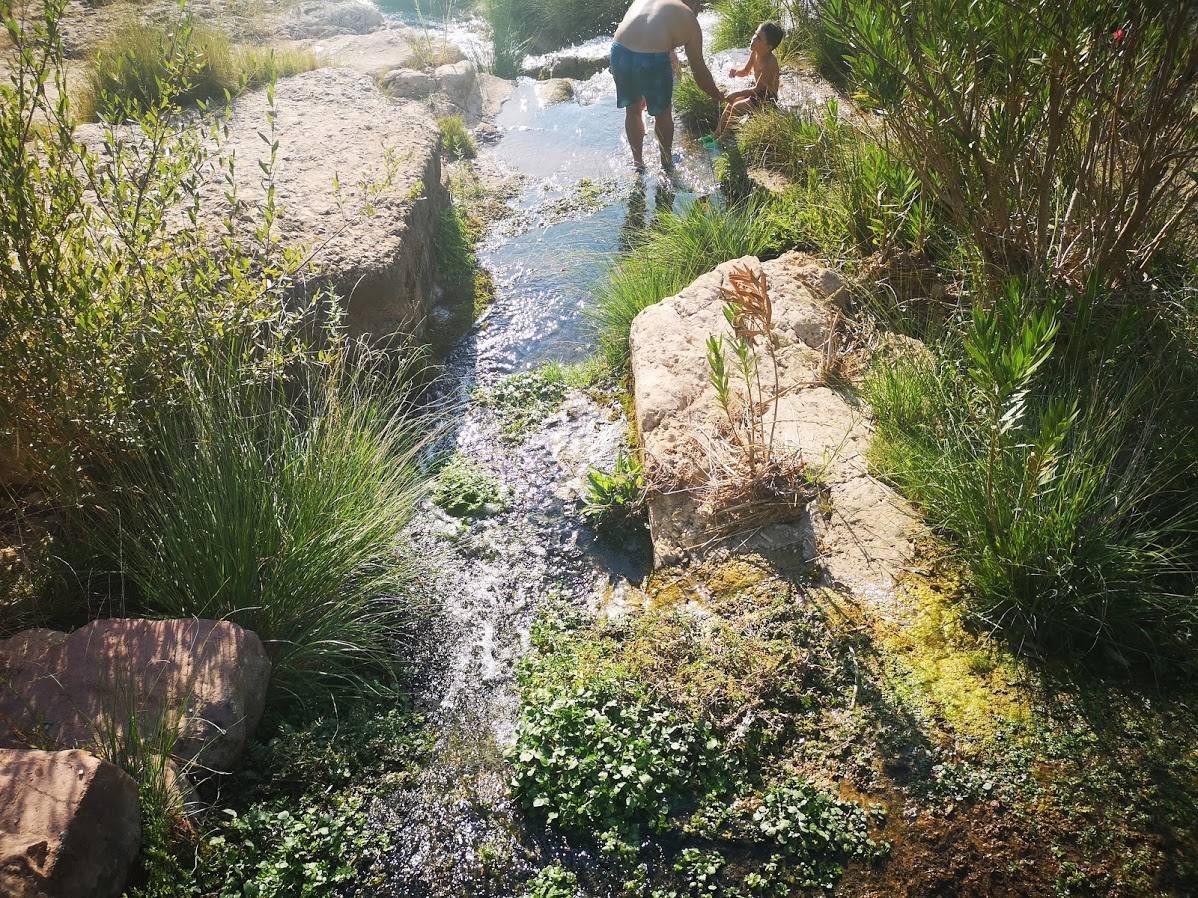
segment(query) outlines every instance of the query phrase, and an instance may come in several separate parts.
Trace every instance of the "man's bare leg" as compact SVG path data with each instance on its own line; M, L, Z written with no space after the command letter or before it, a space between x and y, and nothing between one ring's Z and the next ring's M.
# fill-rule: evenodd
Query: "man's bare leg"
M673 167L672 154L672 149L674 134L674 123L672 113L672 106L666 106L655 118L655 133L658 141L663 169L669 170Z
M643 158L643 143L645 135L645 126L642 114L644 104L642 100L626 108L626 134L631 150L635 168L639 171L643 171L644 167Z

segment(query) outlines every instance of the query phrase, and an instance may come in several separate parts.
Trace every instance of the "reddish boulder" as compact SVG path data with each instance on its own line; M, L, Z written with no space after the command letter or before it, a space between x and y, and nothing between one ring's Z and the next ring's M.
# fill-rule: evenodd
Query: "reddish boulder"
M141 833L137 786L129 775L117 767L81 750L54 752L0 749L0 893L8 898L112 898L121 894L130 867L138 853Z
M69 634L51 630L28 630L0 643L0 747L10 748L49 745L64 748L93 747L103 734L125 733L134 719L143 734L163 724L178 728L174 756L220 772L233 767L262 715L271 664L257 635L225 621L112 619L95 621Z

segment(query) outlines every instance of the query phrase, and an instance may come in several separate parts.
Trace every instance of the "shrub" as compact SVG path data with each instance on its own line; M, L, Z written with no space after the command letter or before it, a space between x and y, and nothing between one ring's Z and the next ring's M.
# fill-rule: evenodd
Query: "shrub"
M124 120L130 109L149 110L165 100L175 105L239 94L246 89L315 68L318 62L311 51L292 48L274 49L234 45L223 31L210 26L196 26L188 15L168 27L131 19L99 46L88 72L93 105L99 114Z
M712 207L701 201L691 205L684 213L663 215L641 244L624 256L611 271L608 282L600 288L592 315L598 329L601 350L611 369L624 372L628 364L628 339L633 320L643 309L677 293L698 277L725 261L747 255L762 255L768 247L755 205Z
M47 81L65 84L59 25L61 2L49 3L40 22L25 28L8 22L10 36L22 47L21 74L0 87L0 293L9 298L0 307L0 431L16 430L30 474L44 486L76 497L107 462L137 449L143 424L173 404L187 366L236 353L238 370L249 380L276 376L307 353L299 334L310 333L321 297L302 309L289 299L295 274L305 267L300 254L282 249L271 232L275 211L270 196L260 208L202 203L199 190L209 167L218 163L229 173L233 161L211 159L201 128L178 118L176 108L160 95L150 109L129 109L125 124L103 128L104 146L97 152L74 142L70 100L48 101ZM186 62L187 48L175 45L168 69L176 87ZM273 162L262 175L268 182L273 174ZM235 221L241 240L231 240Z
M678 118L688 130L697 133L713 131L719 122L719 104L701 89L689 74L680 78L675 86L673 96L673 108Z
M636 844L643 830L661 830L690 787L710 772L718 744L706 724L691 721L657 704L632 683L598 682L574 690L539 689L526 696L511 757L513 768L513 793L522 806L567 833L590 837L613 830L626 843Z
M116 564L116 571L133 589L138 609L163 616L229 619L259 634L273 660L272 688L277 695L303 701L358 687L363 675L391 671L402 626L416 610L409 586L416 565L403 551L402 531L423 498L425 476L417 460L436 428L412 416L405 400L409 388L403 377L374 379L336 369L302 384L278 382L246 385L220 370L197 377L177 405L149 428L146 450L116 465L110 486L83 521L78 537Z
M1145 336L1101 346L1111 326L1098 327L1089 351L1054 348L1053 324L1033 310L1044 300L1028 300L1013 286L994 311L977 311L965 335L965 357L903 356L876 364L864 388L878 420L875 467L918 504L927 521L953 538L970 567L976 592L975 611L987 624L1045 648L1088 652L1100 647L1121 658L1182 656L1198 631L1198 604L1193 600L1196 560L1191 537L1198 513L1191 489L1198 469L1191 431L1193 392L1175 359Z
M910 8L882 0L818 3L820 16L845 47L858 95L880 112L926 192L976 244L993 274L1101 288L1133 282L1146 271L1169 233L1198 202L1198 68L1195 11L1191 4L1128 4L1118 0L986 0L964 6L952 0L936 0Z
M449 159L473 159L476 155L477 151L475 143L460 115L439 117L438 124L442 138L442 150Z

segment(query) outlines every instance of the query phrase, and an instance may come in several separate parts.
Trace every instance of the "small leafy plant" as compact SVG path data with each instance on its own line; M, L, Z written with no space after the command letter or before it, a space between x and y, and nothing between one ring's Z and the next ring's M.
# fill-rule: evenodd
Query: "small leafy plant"
M662 831L692 785L718 767L719 743L706 723L691 720L659 704L636 685L612 680L570 689L543 687L526 696L511 759L514 772L511 788L522 807L565 832L585 838L613 830L619 841L635 845L643 831Z
M442 139L442 149L447 158L452 160L465 159L473 159L478 152L473 138L470 134L461 116L452 115L439 118L438 123Z
M889 847L875 842L869 837L867 815L856 803L839 800L802 779L794 779L774 787L767 792L753 817L753 822L761 839L777 846L789 859L789 873L800 887L831 889L843 871L843 863L852 859L869 859L884 855Z
M764 271L754 272L746 266L738 266L727 276L732 288L720 287L721 295L725 298L724 315L733 332L733 336L711 335L707 342L707 360L710 379L733 436L741 450L748 465L750 479L773 462L774 439L777 422L777 407L763 390L757 347L758 339L763 344L770 363L773 383L773 398L779 393L779 371L773 334L773 308ZM738 409L735 399L734 377L738 379L743 398ZM771 403L775 409L767 431L764 408ZM730 369L724 343L730 343L735 367Z
M645 475L639 459L635 454L621 452L616 459L614 469L609 473L592 468L587 475L587 498L582 514L600 529L617 526L641 515L646 487Z
M477 390L475 397L478 402L493 409L499 422L504 439L510 442L518 442L531 429L559 406L565 398L570 388L571 370L559 363L550 363L536 370L510 375L502 379L493 388Z

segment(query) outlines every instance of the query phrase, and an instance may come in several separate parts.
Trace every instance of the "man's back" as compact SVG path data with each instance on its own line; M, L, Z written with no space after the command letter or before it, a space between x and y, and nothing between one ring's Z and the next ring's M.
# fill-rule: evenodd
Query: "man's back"
M660 53L667 52L691 42L699 29L696 14L681 0L637 0L630 9L617 29L613 39L631 51L647 53Z

